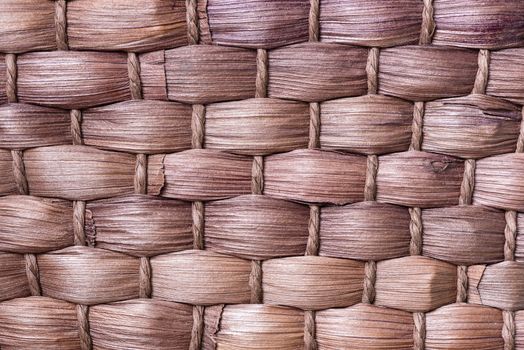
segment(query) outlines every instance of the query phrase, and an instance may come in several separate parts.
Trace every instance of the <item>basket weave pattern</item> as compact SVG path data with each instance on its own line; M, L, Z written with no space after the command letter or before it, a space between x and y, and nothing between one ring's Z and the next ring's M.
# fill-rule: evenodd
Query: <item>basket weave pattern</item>
M282 349L524 349L524 235L518 235L524 221L524 145L521 106L524 102L524 47L524 3L520 0L242 0L0 0L0 129L0 349Z

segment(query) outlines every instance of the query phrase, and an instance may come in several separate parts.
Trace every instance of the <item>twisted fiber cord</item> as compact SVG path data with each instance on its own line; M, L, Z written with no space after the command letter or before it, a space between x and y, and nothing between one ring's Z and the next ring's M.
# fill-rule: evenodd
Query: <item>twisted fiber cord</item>
M465 164L464 173L460 191L459 204L462 205L469 205L472 203L472 199L475 183L475 175L476 161L473 159L466 159ZM481 94L485 94L487 84L489 76L489 51L480 49L478 57L478 68L472 93ZM467 300L468 279L467 272L467 266L462 265L457 267L457 302L466 302Z
M7 70L6 81L6 91L7 99L9 103L17 103L17 65L16 63L17 59L15 54L6 54L5 58L5 62Z
M434 17L433 0L424 0L424 7L422 15L422 27L419 42L420 45L430 45L435 31L436 26L435 24Z
M135 172L134 185L135 193L142 194L147 194L147 154L136 154Z
M364 193L365 201L374 201L376 197L376 179L378 168L378 157L375 155L368 155L367 160L366 177Z
M90 334L89 319L88 321L89 306L77 304L76 307L77 318L79 326L80 346L81 350L92 350L92 342Z
M29 191L23 159L23 151L19 150L12 150L11 152L12 160L13 172L16 185L19 194L24 195L28 195Z
M73 201L73 221L74 237L74 241L75 245L85 246L86 242L84 229L86 204L85 201Z
M192 202L192 217L193 249L204 250L204 215L205 209L203 201ZM191 142L194 149L200 149L204 147L205 107L197 104L192 106L192 118L191 122L192 138ZM191 337L189 350L200 350L204 331L204 315L205 307L198 305L193 305L193 324L191 332ZM186 0L186 17L188 33L188 44L195 45L199 43L199 32L197 6L197 0Z
M319 0L310 0L309 24L309 41L311 42L315 42L319 41L319 35L320 31L319 28Z
M421 215L421 208L409 208L410 218L410 231L411 235L410 250L411 255L422 255L423 229ZM414 102L412 130L412 137L409 149L411 150L420 151L422 143L422 133L423 121L425 110L425 106L424 102ZM424 0L424 7L422 15L422 26L419 41L419 45L429 45L431 43L435 29L435 24L433 16L433 0ZM426 326L426 317L424 313L418 312L413 313L414 325L414 350L425 350Z
M137 54L129 51L127 59L127 63L130 86L131 95L133 99L142 99L142 90L140 76L140 65Z
M426 321L426 319L425 314L420 312L417 312L413 314L414 320L414 349L421 350L425 348Z
M82 120L82 112L79 110L74 109L70 111L71 123L71 133L73 144L74 145L83 145L82 138L81 126Z
M68 50L67 29L67 0L55 0L55 14L54 21L55 19L56 37L56 42L58 50Z
M139 298L150 298L152 289L151 280L152 275L150 262L148 257L140 257L139 278Z
M308 146L311 150L319 147L320 123L320 108L319 103L314 102L309 104L310 117L309 140Z
M378 88L378 74L379 64L380 48L374 47L369 49L367 61L366 66L367 82L368 90L368 94L377 94Z
M378 156L373 154L367 156L366 176L364 192L364 197L365 201L375 201L377 188L376 184L376 180L378 169ZM371 48L368 53L366 68L368 92L368 95L377 94L378 86L378 78L379 48ZM376 262L371 260L366 262L365 267L364 283L363 288L362 302L364 303L373 304L375 297L376 267Z
M520 153L524 152L524 122L522 123L521 124L520 131L517 142L516 149L516 153ZM524 109L522 109L521 115L522 113L522 118L524 121Z
M490 54L489 50L484 49L479 51L478 60L478 69L472 93L481 94L485 94L486 88L488 82L489 76L489 72Z
M197 0L186 0L186 11L187 15L186 15L188 34L188 39L189 45L194 45L198 44L199 40L199 27L198 23L197 4Z
M504 350L511 350L515 349L515 335L516 331L515 318L515 314L513 311L503 310L503 325L502 334L504 341Z
M251 187L253 194L259 194L259 195L263 193L264 182L263 177L264 161L262 156L254 156L252 168L252 180Z
M24 254L25 260L25 266L26 274L29 284L30 291L32 296L37 296L41 295L40 279L39 274L39 270L37 260L35 254Z
M255 98L263 98L267 97L268 73L268 52L264 49L258 49L257 52L256 63L257 67L256 80L256 85Z
M31 295L36 296L41 295L40 278L38 265L36 257L34 254L24 254L25 262L25 269ZM19 194L24 195L28 195L29 193L27 180L25 172L25 167L23 161L23 154L21 150L12 150L11 152L13 160L13 170L16 184Z
M318 255L320 243L319 233L320 229L320 207L317 205L310 205L310 216L308 224L308 239L306 247L305 255L310 256L314 256ZM320 105L316 102L309 103L310 120L308 149L315 149L320 147L320 127L321 123L320 116ZM316 350L318 347L316 339L316 330L315 311L304 310L304 349L309 350ZM319 23L319 0L310 0L309 25L309 42L315 42L319 41L320 32Z

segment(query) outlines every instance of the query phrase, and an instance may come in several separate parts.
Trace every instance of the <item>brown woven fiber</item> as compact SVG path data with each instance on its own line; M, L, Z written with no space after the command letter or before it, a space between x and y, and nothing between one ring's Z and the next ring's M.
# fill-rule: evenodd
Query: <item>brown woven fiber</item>
M0 349L129 350L181 349L188 350L443 350L524 350L524 132L522 112L524 101L524 0L0 0Z

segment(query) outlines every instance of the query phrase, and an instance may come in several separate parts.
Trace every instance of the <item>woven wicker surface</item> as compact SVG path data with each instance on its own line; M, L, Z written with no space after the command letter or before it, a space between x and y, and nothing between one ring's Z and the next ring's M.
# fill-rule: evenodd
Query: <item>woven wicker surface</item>
M0 349L260 349L476 349L524 349L524 234L518 234L524 221L524 144L521 107L524 102L524 3L520 0L186 0L0 0L0 121Z

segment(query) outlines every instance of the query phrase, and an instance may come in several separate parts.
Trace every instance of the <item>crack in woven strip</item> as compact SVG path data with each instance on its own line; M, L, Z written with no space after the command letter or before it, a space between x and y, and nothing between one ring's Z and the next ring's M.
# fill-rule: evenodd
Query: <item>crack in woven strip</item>
M7 54L5 57L6 71L7 69L6 76L6 91L7 99L9 103L16 103L18 99L17 98L17 58L15 54Z
M58 50L68 50L67 27L67 0L55 0L55 17L54 15L55 27L56 32L55 35L56 39L56 43Z

